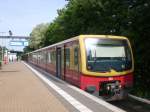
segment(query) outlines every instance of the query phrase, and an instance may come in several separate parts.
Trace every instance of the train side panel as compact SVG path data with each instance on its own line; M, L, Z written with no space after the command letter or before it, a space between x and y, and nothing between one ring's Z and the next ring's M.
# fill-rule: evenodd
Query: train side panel
M55 47L51 47L53 48L48 48L47 51L47 58L46 63L47 61L46 67L46 71L52 74L52 75L56 75L56 51Z
M64 57L65 55L64 61L65 59L65 64L63 65L65 65L64 69L65 73L65 80L70 83L79 87L80 87L80 83L81 69L80 70L81 66L80 68L81 63L79 62L81 62L80 53L80 48L78 40L74 41L73 41L65 44L65 50Z

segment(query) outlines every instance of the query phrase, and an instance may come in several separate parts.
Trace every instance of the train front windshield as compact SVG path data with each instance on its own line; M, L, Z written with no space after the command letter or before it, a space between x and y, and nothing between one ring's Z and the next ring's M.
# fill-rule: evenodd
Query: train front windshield
M85 41L87 65L87 69L90 71L95 72L110 72L112 69L118 72L120 72L126 70L130 70L132 67L132 61L131 50L128 44L127 40L123 39L108 39L90 38L86 38Z

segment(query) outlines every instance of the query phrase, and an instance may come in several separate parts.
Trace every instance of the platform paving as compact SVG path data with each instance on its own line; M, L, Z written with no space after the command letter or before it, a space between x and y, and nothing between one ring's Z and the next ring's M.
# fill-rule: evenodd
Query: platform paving
M99 96L95 96L84 91L56 77L55 77L51 74L40 68L29 63L23 62L28 68L34 72L36 76L40 78L48 87L52 94L53 92L54 96L58 97L59 100L62 101L63 105L64 103L65 105L70 112L83 112L84 109L84 112L127 112L123 110L106 102L101 98ZM74 100L72 99L73 97L74 99Z
M10 63L6 65L4 65L2 70L0 70L0 112L68 112L67 108L60 102L58 98L53 95L46 86L42 83L40 79L35 76L32 71L29 70L23 63L19 62L13 62L15 63Z

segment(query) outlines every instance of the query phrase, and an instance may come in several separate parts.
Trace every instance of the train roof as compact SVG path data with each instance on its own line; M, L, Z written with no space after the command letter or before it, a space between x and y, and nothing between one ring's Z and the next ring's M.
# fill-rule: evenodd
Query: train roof
M93 38L97 37L102 38L106 38L119 39L127 39L127 37L121 36L109 35L82 35L78 36L82 38L83 37L88 37Z
M54 46L60 45L64 43L70 42L74 40L76 40L80 37L78 36L72 38L59 42L52 45L47 46L36 50L28 53L28 54L32 53L46 49L50 48Z
M62 44L76 40L80 38L85 38L83 37L89 38L87 37L93 38L97 37L101 38L105 38L116 39L127 39L127 38L123 36L119 36L107 35L80 35L75 37L59 42L52 45L47 46L42 48L28 53L28 54L32 53L43 50L50 48L54 46L61 45Z

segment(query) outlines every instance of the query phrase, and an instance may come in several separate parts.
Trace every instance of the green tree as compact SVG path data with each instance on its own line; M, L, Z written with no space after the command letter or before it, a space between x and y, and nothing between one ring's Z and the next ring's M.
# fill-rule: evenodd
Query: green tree
M22 54L25 54L29 52L32 52L34 49L29 46L27 46L23 49L24 53Z
M150 55L149 57L150 51L150 44L149 46L150 40L150 36L149 38L150 32L150 12L149 14L150 8L150 1L148 0L67 0L68 4L62 9L58 10L58 15L55 19L49 26L44 29L44 32L39 31L39 27L34 29L31 34L32 39L30 44L32 48L36 49L42 46L47 46L66 39L82 34L95 34L120 35L127 36L131 42L133 47L135 62L135 71L134 75L135 79L135 85L134 89L136 94L138 94L142 96L150 96L150 90L149 86L150 82L150 73L149 75L150 67Z
M43 23L38 25L32 30L32 31L30 35L30 37L29 44L30 48L35 49L41 48L43 45L43 43L44 35L49 25L48 23L44 24Z

